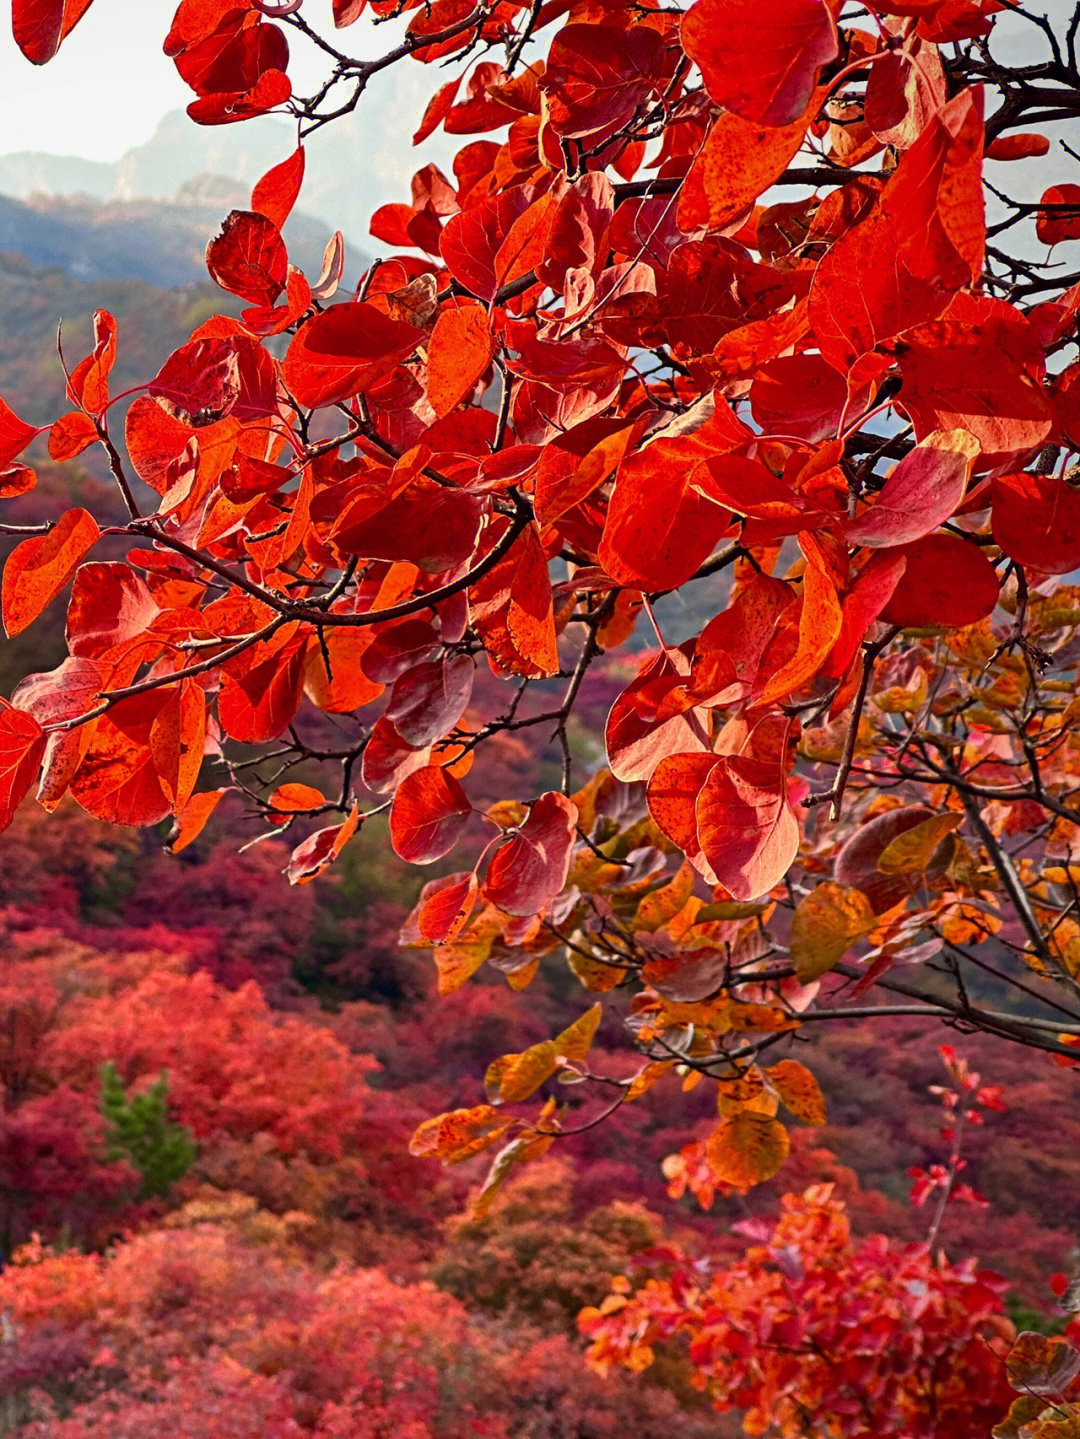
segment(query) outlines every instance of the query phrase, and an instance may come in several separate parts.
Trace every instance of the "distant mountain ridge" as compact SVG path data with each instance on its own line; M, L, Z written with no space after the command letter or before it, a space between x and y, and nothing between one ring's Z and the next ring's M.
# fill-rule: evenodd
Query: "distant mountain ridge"
M113 163L30 151L0 154L0 194L26 202L41 196L86 196L100 201L123 202L145 199L171 201L201 174L227 176L246 195L267 170L287 157L296 145L296 126L270 115L238 126L196 127L182 110L164 116L150 140L132 148ZM314 133L306 144L307 169L301 200L302 209L332 231L340 228L352 248L374 248L368 237L369 215L383 203L408 200L410 175L430 160L449 172L453 150L447 137L433 136L421 150L413 150L409 139L431 90L431 80L419 66L374 78L358 111ZM388 138L401 135L399 144Z
M104 199L86 194L64 195L36 193L21 201L0 195L0 252L21 255L35 265L61 268L75 281L135 280L154 286L187 286L206 282L205 247L230 209L246 204L249 192L220 176L197 176L171 198ZM317 275L331 231L322 222L296 212L285 228L291 259L309 274ZM354 250L351 261L362 263L362 256Z

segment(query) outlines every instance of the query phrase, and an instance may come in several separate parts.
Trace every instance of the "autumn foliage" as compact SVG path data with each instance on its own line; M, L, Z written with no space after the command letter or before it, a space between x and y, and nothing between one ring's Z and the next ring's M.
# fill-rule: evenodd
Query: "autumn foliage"
M66 659L20 679L0 714L0 825L32 795L50 812L68 795L97 821L169 829L172 853L254 819L263 844L288 837L287 880L305 886L383 835L403 862L437 866L401 930L403 944L431 953L443 997L487 970L518 991L548 982L561 1000L547 1033L490 1061L480 1096L417 1124L413 1156L467 1165L488 1155L473 1213L482 1221L514 1170L628 1107L704 1087L712 1121L667 1167L670 1182L708 1202L770 1181L792 1153L792 1128L829 1117L807 1039L826 1028L898 1017L978 1033L1071 1069L1080 1032L1080 751L1076 721L1080 548L1080 272L1071 269L1080 197L1039 126L1080 116L1076 29L998 0L695 0L687 7L530 1L182 0L164 40L202 126L281 112L296 121L297 142L207 245L221 306L132 391L110 387L123 327L99 310L91 336L59 343L69 410L38 427L0 401L2 497L18 506L0 589L6 634L21 635L66 593ZM947 1353L990 1408L1001 1398L997 1289L937 1254L853 1243L834 1197L814 1187L785 1210L797 1256L662 1290L646 1322L685 1331L709 1392L791 1435L822 1404L835 1434L930 1432L939 1405L957 1434L985 1418L927 1372ZM261 1142L267 1163L338 1161L370 1125L362 1063L332 1033L299 1032L249 990L219 996L209 975L153 965L124 995L127 1028L89 996L45 1057L61 1094L92 1061L79 1026L114 1024L108 1055L125 1083L172 1071L177 1113L193 1134ZM356 275L338 234L317 277L292 265L280 229L302 195L306 152L384 68L421 63L439 80L413 138L461 137L451 174L423 164L406 196L370 218L384 256ZM851 1404L822 1400L818 1358L739 1370L733 1311L821 1340L814 1315L862 1294L864 1279L886 1311L911 1284L926 1294L920 1341L876 1361L824 1345L851 1374ZM46 447L52 462L99 454L124 514L79 505L33 518L35 467ZM15 0L14 37L30 61L48 62L91 0ZM327 82L311 96L293 94L289 47L314 43L327 61ZM350 28L396 18L398 39L372 60L349 54ZM315 1432L349 1432L347 1385L320 1409ZM247 1060L223 1081L209 1054L238 1038ZM1009 165L1037 174L1039 201L1012 198ZM629 1301L588 1322L613 1348ZM958 1194L959 1150L925 1183ZM1039 53L1033 65L1000 59L1016 34Z

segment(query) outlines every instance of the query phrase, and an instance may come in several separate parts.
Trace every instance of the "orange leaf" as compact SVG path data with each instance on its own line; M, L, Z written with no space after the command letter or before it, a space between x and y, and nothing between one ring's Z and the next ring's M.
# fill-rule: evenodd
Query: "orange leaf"
M489 1104L472 1108L454 1110L432 1118L421 1124L412 1137L409 1147L410 1153L418 1157L435 1157L450 1163L459 1162L495 1144L512 1127L499 1110Z
M800 1062L786 1058L764 1071L767 1079L779 1095L782 1102L795 1117L813 1125L823 1125L826 1121L826 1106L821 1090L813 1074Z
M302 783L287 783L276 788L269 798L268 802L271 808L281 814L296 814L319 808L327 803L325 796L316 788Z
M294 206L302 185L305 167L305 153L302 146L298 146L291 156L270 170L256 184L251 195L251 210L266 216L280 231Z
M19 805L37 778L45 748L46 738L36 719L25 711L9 707L0 712L0 830L7 829Z
M203 792L191 796L186 805L176 813L174 826L169 838L169 853L178 854L199 836L224 795L229 792L229 787Z
M440 418L450 413L472 391L491 363L495 347L488 316L483 306L471 304L444 308L438 317L428 345L427 387L429 400Z
M772 1177L786 1160L790 1151L790 1138L784 1126L774 1118L762 1117L744 1109L723 1121L708 1137L705 1148L706 1160L716 1179L734 1187L743 1193Z
M10 638L26 629L64 588L81 561L100 537L100 529L92 516L82 508L66 511L46 535L23 540L11 553L4 568L0 603L6 632Z

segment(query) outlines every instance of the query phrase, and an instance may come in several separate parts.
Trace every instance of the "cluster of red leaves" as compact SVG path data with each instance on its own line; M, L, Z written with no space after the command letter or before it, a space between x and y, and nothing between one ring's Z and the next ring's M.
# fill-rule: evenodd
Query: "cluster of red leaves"
M695 0L684 13L655 4L347 0L332 7L337 31L370 14L406 17L405 38L378 60L353 60L320 35L334 72L311 100L291 96L287 32L312 33L297 0L182 0L165 41L204 124L228 123L282 107L298 121L300 143L226 220L206 251L210 277L243 307L207 319L163 362L116 423L117 324L99 311L91 351L66 373L69 412L40 429L0 404L0 467L13 496L33 488L24 453L43 434L56 461L100 446L127 510L121 558L102 559L103 523L81 506L27 533L4 564L0 609L9 636L23 631L70 585L63 664L23 679L0 715L0 826L32 790L48 810L68 793L95 818L140 826L175 817L174 852L192 843L226 794L243 795L274 832L305 831L286 869L295 885L315 879L383 809L396 854L419 865L467 852L466 866L429 884L404 930L409 943L434 947L441 992L452 993L486 963L523 989L555 948L594 995L640 981L626 1021L646 1065L618 1078L589 1071L603 1000L544 1041L489 1066L487 1104L438 1116L415 1134L413 1152L455 1161L497 1150L482 1206L516 1164L540 1156L566 1127L554 1095L529 1122L506 1115L557 1078L615 1085L614 1109L666 1077L716 1081L719 1123L705 1144L709 1183L745 1190L776 1172L791 1146L780 1112L814 1125L826 1117L819 1085L800 1062L763 1053L806 1022L851 1015L842 1003L881 979L926 1013L1072 1057L1078 1015L1020 980L1054 1018L1020 1016L911 985L891 972L904 964L1001 969L969 949L990 939L1072 996L1080 966L1074 796L1075 593L1053 579L1080 565L1080 508L1069 458L1080 452L1080 364L1072 364L1080 291L995 243L1020 220L1051 244L1077 235L1075 196L1062 186L987 227L983 166L1041 152L1022 124L1076 104L1080 72L1047 21L1046 94L983 55L998 0L874 0L868 9L806 0ZM353 107L373 73L404 60L430 63L505 43L507 54L441 86L416 132L470 136L447 175L428 165L414 176L410 201L379 210L372 231L398 253L371 266L344 299L345 246L335 237L318 278L292 265L280 230L302 190L305 136ZM614 700L604 728L607 768L575 791L569 721L596 656L628 644L644 611L659 643ZM501 735L543 724L560 744L561 776L541 792L485 803L471 769ZM31 60L47 60L87 7L86 0L16 0L15 35ZM680 644L666 641L654 602L716 579L708 614ZM502 710L474 692L478 657L515 690ZM538 714L523 697L560 675L567 687ZM862 806L842 816L848 782L861 766ZM815 804L848 826L824 836ZM225 782L204 787L208 759Z
M1073 299L1043 305L1037 317L983 291L983 101L978 87L949 94L938 45L987 31L985 7L927 5L912 26L879 5L875 34L808 0L774 5L766 26L753 6L698 0L681 21L660 9L569 20L552 38L547 58L515 77L489 62L440 91L421 128L473 134L510 125L509 140L466 145L451 182L429 166L416 177L412 203L379 212L376 233L426 255L377 264L351 300L330 304L343 270L339 243L315 285L291 266L279 230L302 185L303 148L263 179L207 249L211 277L251 308L206 322L162 366L126 417L127 462L161 500L152 516L133 509L129 533L144 543L121 562L88 561L101 529L80 509L20 544L4 568L3 615L9 634L20 632L75 577L68 618L69 661L21 686L2 722L5 815L35 785L47 805L69 789L94 815L144 825L176 812L183 841L208 817L215 791L193 798L204 753L279 737L305 701L333 714L387 700L356 753L367 790L392 796L392 839L404 858L431 863L457 844L473 812L446 743L469 706L472 664L459 647L469 635L500 674L532 678L559 671L558 639L582 598L603 611L605 646L621 604L689 582L726 537L768 554L796 535L803 557L785 577L751 573L728 608L678 650L665 647L618 700L607 726L608 761L619 780L647 782L653 819L709 882L752 900L782 879L798 849L800 784L790 778L799 699L817 695L838 716L855 694L860 643L873 623L967 625L994 609L1000 579L979 546L939 528L958 511L991 507L994 538L1012 560L1059 572L1080 560L1080 541L1060 517L1069 487L1022 469L1047 441L1071 443L1073 369L1046 380L1046 352L1069 327ZM239 120L290 101L284 25L300 7L183 2L166 40L203 124ZM548 907L564 883L577 812L553 793L490 845L486 879L463 879L424 911L421 932L442 942L464 923L478 890L504 913L527 918ZM50 428L54 458L103 443L128 498L133 493L107 425L117 326L99 313L93 352L69 372L71 411ZM846 459L853 437L890 405L914 427L917 445L853 507ZM427 61L504 30L516 6L414 16L402 53ZM759 203L799 150L821 147L834 169L888 154L896 162L790 206ZM35 1L16 5L16 37L33 60L46 60L87 6ZM331 861L357 826L344 793L345 824L307 842L292 874L303 880ZM849 69L868 72L864 118L841 139L830 107ZM632 181L645 156L638 129L656 114L665 120L653 179ZM4 410L2 460L10 466L38 431ZM494 363L503 394L499 417L479 403ZM650 381L634 356L650 349L669 367ZM570 556L571 578L553 583L551 561ZM292 331L280 362L265 342Z
M604 1372L620 1365L641 1371L654 1363L655 1347L685 1340L700 1384L720 1409L745 1409L744 1433L799 1436L814 1432L836 1439L868 1439L872 1436L929 1439L945 1434L981 1439L1008 1401L1003 1357L1013 1330L1002 1310L998 1281L967 1266L934 1262L925 1246L895 1247L879 1236L854 1244L842 1204L824 1186L786 1197L776 1226L752 1221L743 1226L754 1241L742 1260L718 1272L684 1261L670 1279L648 1280L636 1290L623 1279L601 1306L582 1313L581 1329L592 1338L591 1361Z

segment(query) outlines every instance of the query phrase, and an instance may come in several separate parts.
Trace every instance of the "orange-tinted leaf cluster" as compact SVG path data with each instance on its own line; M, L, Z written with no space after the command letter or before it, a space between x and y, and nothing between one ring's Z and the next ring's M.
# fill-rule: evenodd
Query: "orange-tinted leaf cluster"
M391 846L409 864L466 856L427 885L403 931L407 943L433 949L440 992L451 995L485 966L525 990L555 955L599 1004L588 1039L622 994L634 1068L612 1074L572 1025L492 1063L488 1104L458 1108L420 1128L417 1151L454 1160L495 1149L485 1205L507 1174L573 1128L573 1093L607 1092L612 1113L670 1081L717 1086L721 1121L704 1144L709 1183L745 1188L774 1174L792 1142L777 1111L819 1123L821 1096L787 1051L795 1032L858 1017L871 989L885 1012L985 1031L1075 1063L1080 968L1076 590L1062 579L1080 564L1080 370L1072 359L1080 283L1012 236L1066 245L1078 236L1076 185L1048 184L1037 204L1010 199L984 167L1047 154L1041 122L1080 116L1074 38L1029 15L1050 56L1038 72L985 58L988 36L1014 14L995 0L873 0L867 15L815 0L695 0L684 12L627 2L602 8L339 0L318 43L331 77L309 97L292 94L288 32L310 32L299 0L181 0L164 41L202 124L228 124L280 109L298 122L298 143L227 217L206 251L210 277L242 306L206 318L148 374L120 420L109 381L125 340L109 312L96 312L91 351L65 375L66 406L47 428L53 460L100 449L127 515L121 524L75 504L38 526L15 526L0 591L6 633L19 636L70 586L63 663L18 683L0 720L0 828L32 790L48 810L68 794L99 820L152 827L172 816L177 854L243 798L269 835L289 835L288 879L298 886L346 863L386 810ZM428 163L370 225L390 252L354 278L339 234L315 277L293 264L281 228L304 192L305 138L358 104L372 75L406 62L454 66L415 132L463 139L449 174ZM49 60L90 0L15 0L13 33L31 61ZM25 455L43 432L0 402L0 499L32 491ZM404 18L404 38L373 60L337 49L366 15ZM501 753L539 738L546 748L512 795L491 792ZM536 1100L534 1118L505 1117L501 1106ZM603 739L581 720L601 695Z

